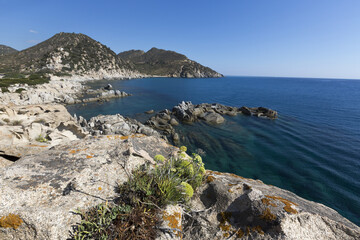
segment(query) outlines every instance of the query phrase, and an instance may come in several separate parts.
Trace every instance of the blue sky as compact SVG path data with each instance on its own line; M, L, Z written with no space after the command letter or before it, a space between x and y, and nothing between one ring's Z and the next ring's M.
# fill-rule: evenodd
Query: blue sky
M134 49L147 50L154 47L177 51L202 64L210 67L226 75L281 76L310 77L355 78L360 79L360 0L227 0L223 1L203 0L181 1L167 0L163 1L157 0L101 1L63 0L59 1L51 0L0 0L0 43L22 50L46 39L59 32L69 32L84 33L106 45L117 53L125 50Z

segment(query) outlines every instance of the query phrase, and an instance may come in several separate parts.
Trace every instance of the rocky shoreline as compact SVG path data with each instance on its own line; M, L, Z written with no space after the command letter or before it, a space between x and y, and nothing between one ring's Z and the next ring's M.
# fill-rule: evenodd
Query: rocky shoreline
M48 83L40 85L30 86L26 84L16 84L8 88L8 92L0 92L0 104L28 105L57 103L62 104L72 104L94 102L100 102L107 101L112 98L120 98L130 96L131 94L119 90L113 89L108 86L93 90L83 84L83 81L67 80L62 79L60 80L52 80ZM83 95L92 96L84 98Z
M215 103L211 104L205 103L195 105L190 102L183 102L173 107L172 111L166 109L161 111L147 121L146 121L145 125L149 126L161 132L165 136L169 138L175 143L179 142L180 137L178 133L174 129L175 126L179 125L179 123L190 124L197 121L203 121L209 124L219 124L224 123L225 119L223 115L231 116L235 116L238 114L242 114L248 116L253 116L260 117L268 119L276 119L278 115L276 111L269 109L261 107L253 108L246 107L244 106L240 108L236 107L226 106L221 104Z
M88 121L80 116L72 117L63 105L55 104L19 105L0 105L0 181L0 239L67 239L71 237L73 226L80 222L80 216L73 213L78 209L86 209L105 202L114 203L119 196L115 186L128 180L130 172L142 164L155 166L154 155L161 154L166 157L177 156L179 149L169 144L165 137L170 136L176 141L176 125L181 124L191 124L197 121L204 121L209 124L220 124L225 121L223 115L234 116L239 114L270 119L275 119L278 115L276 111L264 108L233 107L206 103L195 105L190 102L182 102L171 110L164 110L154 114L145 124L119 115L100 115L92 118ZM207 170L203 183L191 199L189 203L190 208L182 205L169 205L158 213L163 221L156 226L157 239L344 239L360 239L360 228L333 210L321 204L306 200L288 191L264 183L259 180L248 179L229 173L223 173ZM99 90L96 94L102 91L113 91L109 85L107 89Z

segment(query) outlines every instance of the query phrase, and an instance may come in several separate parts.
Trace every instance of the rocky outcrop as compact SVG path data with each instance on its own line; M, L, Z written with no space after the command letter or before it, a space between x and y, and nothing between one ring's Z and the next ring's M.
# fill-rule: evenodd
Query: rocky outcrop
M72 141L67 144L55 147L50 150L33 155L26 156L17 161L12 165L0 170L0 219L10 218L7 224L0 224L0 239L28 240L35 239L68 239L72 230L72 226L81 221L79 216L73 212L79 209L85 209L107 201L112 202L118 195L115 191L117 184L128 180L128 174L137 166L146 162L153 162L152 158L157 154L168 156L177 150L161 139L154 137L147 137L143 135L136 135L125 137L114 135L91 137L78 141Z
M269 185L265 184L259 180L248 179L232 174L209 171L206 182L191 201L193 208L189 215L185 217L182 225L184 234L182 239L360 239L360 228L343 217L335 211L321 204L306 200L288 191Z
M172 109L172 112L166 109L158 113L154 116L149 119L145 124L159 131L165 135L171 137L174 142L177 142L179 139L179 135L175 131L174 126L177 126L179 121L183 123L192 123L200 120L210 124L222 124L225 120L222 115L234 116L239 113L247 115L266 118L273 119L277 118L277 112L273 110L261 107L256 108L240 107L242 108L233 107L215 103L213 104L202 103L202 104L195 105L190 102L185 102L183 101Z
M71 234L72 226L80 221L80 216L74 213L77 209L85 210L106 201L112 203L118 196L116 185L127 180L132 169L144 163L152 165L155 154L161 154L167 157L178 151L161 139L137 134L130 136L111 135L90 137L68 143L37 154L25 156L10 166L0 169L0 220L0 239L67 239ZM204 183L190 201L190 208L184 208L180 205L168 206L160 212L164 221L158 224L158 239L300 239L360 239L360 228L341 216L335 211L321 204L306 200L288 191L265 184L258 180L247 179L233 174L208 171Z
M223 77L223 75L213 70L187 58L186 56L172 51L163 50L162 49L153 48L146 52L139 50L132 50L120 53L118 55L121 59L126 60L131 65L138 71L143 74L155 76L175 77L188 78L200 78L219 77Z
M50 148L54 146L85 137L86 133L82 129L78 123L73 119L64 106L55 104L53 105L8 106L0 105L0 155L6 156L7 159L16 159L26 154L33 154Z
M249 108L244 106L240 108L240 111L245 115L252 116L263 117L273 119L277 118L277 112L273 110L262 107L254 108Z
M77 95L83 91L85 87L81 83L74 81L65 81L67 80L59 81L53 80L48 83L43 84L34 86L29 86L26 84L16 84L8 88L9 92L0 92L0 104L31 105L37 104L54 103L58 103L71 104L76 102Z
M80 125L83 127L84 131L88 132L92 135L98 136L99 135L103 135L116 134L122 136L127 136L133 134L143 134L149 136L155 136L159 137L161 135L157 131L135 120L136 119L125 118L119 114L114 115L100 115L93 117L88 121L82 117L76 118Z

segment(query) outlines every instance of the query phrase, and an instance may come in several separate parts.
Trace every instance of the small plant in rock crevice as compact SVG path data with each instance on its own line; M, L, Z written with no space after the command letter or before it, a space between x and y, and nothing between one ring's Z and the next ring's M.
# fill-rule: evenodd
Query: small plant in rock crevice
M155 225L159 222L158 213L162 209L168 204L174 204L181 203L187 206L196 189L203 183L205 171L204 165L200 156L194 153L192 158L185 154L186 147L181 147L177 157L172 157L167 159L161 155L156 155L154 158L156 165L145 164L132 171L128 181L118 186L119 197L116 201L117 205L100 204L87 212L76 212L81 215L82 219L81 223L75 227L74 239L155 239L156 235Z

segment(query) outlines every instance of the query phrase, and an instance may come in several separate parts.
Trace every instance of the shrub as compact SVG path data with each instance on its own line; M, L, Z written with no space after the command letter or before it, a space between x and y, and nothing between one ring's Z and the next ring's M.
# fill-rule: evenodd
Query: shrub
M22 88L18 88L15 92L15 93L19 93L19 94L23 91L27 89Z
M154 157L154 161L158 163L161 163L165 161L165 157L161 155L157 155Z
M46 143L47 143L49 139L48 140L48 136L43 137L41 134L35 139L35 140L39 142Z
M75 213L79 214L82 219L79 225L76 226L76 230L73 236L74 240L87 239L108 239L109 231L109 226L113 224L113 221L119 217L119 214L129 213L131 211L131 207L127 205L120 205L110 206L106 203L102 204L96 206L92 208L87 212L83 212L79 210L75 211Z
M157 211L168 204L185 203L186 205L193 195L195 190L200 186L203 181L205 172L204 165L200 156L195 153L192 158L185 154L186 149L182 148L182 156L175 157L168 159L161 155L156 155L154 158L156 165L144 164L133 171L128 181L118 186L119 197L117 201L119 205L112 206L101 204L91 209L87 212L76 211L82 218L81 223L75 228L74 239L155 239L156 235L155 226L158 221L158 216Z
M8 88L6 87L2 87L1 90L3 93L8 92L9 92Z

